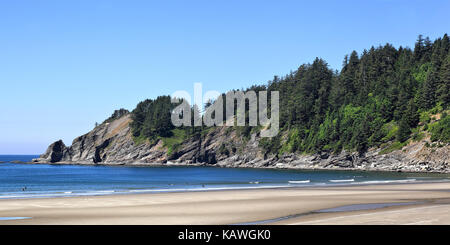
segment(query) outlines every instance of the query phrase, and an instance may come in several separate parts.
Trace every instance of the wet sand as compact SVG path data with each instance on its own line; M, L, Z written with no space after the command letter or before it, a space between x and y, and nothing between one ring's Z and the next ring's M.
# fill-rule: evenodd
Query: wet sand
M33 224L43 224L60 225L71 224L126 225L155 224L159 225L172 224L240 224L244 223L255 224L450 224L450 182L446 183L429 183L353 186L293 188L238 190L173 193L118 195L79 197L19 199L0 200L0 225ZM326 212L316 212L322 209L339 208ZM378 204L368 206L358 204ZM357 206L342 207L355 204ZM13 219L19 216L23 219ZM380 207L380 203L387 204Z

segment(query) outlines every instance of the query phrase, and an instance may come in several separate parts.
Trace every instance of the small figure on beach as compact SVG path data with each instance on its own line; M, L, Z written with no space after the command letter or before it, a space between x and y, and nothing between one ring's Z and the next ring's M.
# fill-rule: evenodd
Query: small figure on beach
M26 186L22 188L22 191L24 191L28 188Z

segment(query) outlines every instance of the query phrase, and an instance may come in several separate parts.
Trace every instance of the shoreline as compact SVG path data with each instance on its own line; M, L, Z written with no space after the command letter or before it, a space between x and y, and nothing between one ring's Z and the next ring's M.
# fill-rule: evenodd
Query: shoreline
M121 224L125 225L140 224L190 224L241 224L273 220L263 224L407 224L417 222L436 224L450 224L450 182L441 182L437 183L402 183L392 184L301 187L286 188L204 191L141 194L67 197L51 198L15 199L0 199L0 218L16 217L29 218L17 220L0 220L0 225L29 224ZM389 203L412 203L411 205L397 205L379 208L338 212L316 212L318 211L352 205L361 205Z
M31 162L14 161L12 162L5 162L5 163L37 165L41 164L52 165L64 165L87 166L105 166L118 167L122 166L127 167L204 167L227 168L254 169L263 169L286 170L301 170L314 171L318 170L329 171L351 171L374 172L392 172L405 173L436 174L450 174L450 169L442 170L436 170L438 169L418 171L410 169L397 169L375 168L365 168L343 167L322 167L318 166L308 167L301 167L286 165L282 162L283 166L272 165L274 166L246 165L237 165L229 166L225 164L217 163L218 164L198 163L181 163L177 162L159 163L126 162L118 162L98 163L78 161L76 162L69 162L65 161L57 162Z
M347 182L326 184L306 185L277 185L269 186L271 185L261 186L241 186L215 187L189 188L179 189L181 188L173 189L151 189L139 190L137 189L125 191L119 190L92 190L85 192L74 193L70 191L65 192L61 191L53 193L34 193L38 196L30 196L34 194L28 194L18 197L4 197L0 196L0 200L22 200L45 199L62 198L85 197L117 196L136 195L150 195L159 194L182 193L214 192L240 191L251 190L262 190L303 189L328 188L339 187L377 186L381 186L386 185L390 186L401 185L409 185L432 184L446 183L450 184L450 179L448 180L428 180L424 181L410 180L390 180L384 182L381 180L377 183L355 182Z

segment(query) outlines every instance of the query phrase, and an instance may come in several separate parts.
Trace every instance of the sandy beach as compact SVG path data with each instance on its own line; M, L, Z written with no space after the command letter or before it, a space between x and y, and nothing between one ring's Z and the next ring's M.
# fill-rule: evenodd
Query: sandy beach
M295 188L236 190L169 193L96 196L0 200L0 225L37 224L41 225L96 224L100 225L185 224L240 224L244 223L255 224L450 224L450 183L419 183L409 184ZM316 211L340 207L345 211L323 212ZM5 220L5 217L28 217L27 219L13 220ZM390 204L382 206L372 205L381 203Z

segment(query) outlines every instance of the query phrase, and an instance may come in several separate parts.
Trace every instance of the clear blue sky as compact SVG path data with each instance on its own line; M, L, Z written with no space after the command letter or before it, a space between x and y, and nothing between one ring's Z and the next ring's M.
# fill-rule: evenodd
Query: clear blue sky
M40 154L55 140L62 139L69 146L74 138L91 130L96 122L101 122L116 109L123 107L130 110L140 101L179 90L191 90L195 82L202 82L204 90L216 90L224 92L230 89L265 83L275 75L285 75L303 63L311 62L316 56L325 59L333 69L340 69L344 55L354 50L359 51L388 42L396 46L413 46L418 34L437 38L450 30L450 1L406 1L384 0L362 1L197 1L91 1L1 0L0 5L0 79L1 90L0 143L0 154Z

